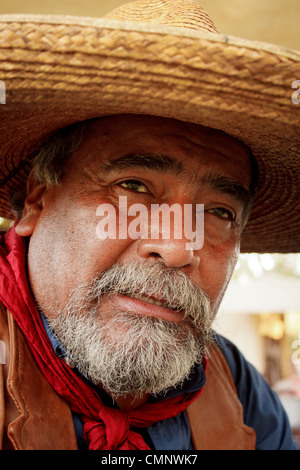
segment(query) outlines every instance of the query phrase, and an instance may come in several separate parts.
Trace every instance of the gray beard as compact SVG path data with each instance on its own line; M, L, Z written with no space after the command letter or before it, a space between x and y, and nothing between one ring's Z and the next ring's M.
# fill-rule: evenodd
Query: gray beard
M182 271L172 268L165 268L161 263L151 264L136 262L129 265L116 264L88 284L76 288L70 297L67 307L53 320L49 321L50 326L67 353L76 364L80 372L92 382L99 385L115 399L128 395L138 398L145 394L165 393L172 387L180 386L188 378L196 364L202 362L204 356L208 355L208 348L212 340L211 324L213 319L209 301L204 293L192 283ZM126 310L122 311L117 305L110 312L101 313L101 300L115 293L130 295L139 294L151 296L155 294L166 302L170 308L185 311L185 318L180 324L158 318L145 316Z

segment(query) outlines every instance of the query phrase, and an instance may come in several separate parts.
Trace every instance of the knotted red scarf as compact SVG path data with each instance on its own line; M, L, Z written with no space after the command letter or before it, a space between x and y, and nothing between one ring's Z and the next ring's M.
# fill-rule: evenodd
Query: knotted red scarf
M130 411L124 411L104 406L95 390L85 382L56 355L43 326L42 321L29 287L26 274L26 244L24 239L16 234L13 227L5 236L1 234L0 253L0 300L8 308L25 337L36 361L43 375L55 391L69 403L72 411L81 415L83 423L84 436L90 450L110 450L114 449L127 450L150 450L144 440L138 433L131 430L131 426L142 428L148 427L158 421L176 416L190 405L199 395L201 391L190 394L185 394L156 403L147 403Z

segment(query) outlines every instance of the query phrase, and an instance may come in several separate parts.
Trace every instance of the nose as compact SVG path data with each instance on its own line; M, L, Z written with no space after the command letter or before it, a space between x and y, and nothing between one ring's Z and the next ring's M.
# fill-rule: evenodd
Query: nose
M140 244L138 250L141 257L145 259L156 258L160 258L164 263L166 267L186 268L187 269L192 270L198 267L200 262L200 257L198 251L195 251L191 248L187 249L186 244L186 240L168 239L170 240L158 239L156 240L149 239L145 240L140 240Z

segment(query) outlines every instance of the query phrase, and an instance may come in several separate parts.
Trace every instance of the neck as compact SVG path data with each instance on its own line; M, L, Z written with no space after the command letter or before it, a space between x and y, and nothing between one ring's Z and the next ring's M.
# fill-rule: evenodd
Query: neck
M125 411L129 411L138 407L144 404L147 400L149 395L145 394L140 397L136 397L132 395L127 395L123 397L120 397L115 400L121 410Z

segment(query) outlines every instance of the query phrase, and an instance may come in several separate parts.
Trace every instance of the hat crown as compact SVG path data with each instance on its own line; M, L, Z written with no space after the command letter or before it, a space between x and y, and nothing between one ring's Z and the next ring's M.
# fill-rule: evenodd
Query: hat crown
M158 24L189 29L206 32L218 33L213 22L201 6L195 0L137 0L118 7L107 14L104 17L124 21L142 22L154 24Z

